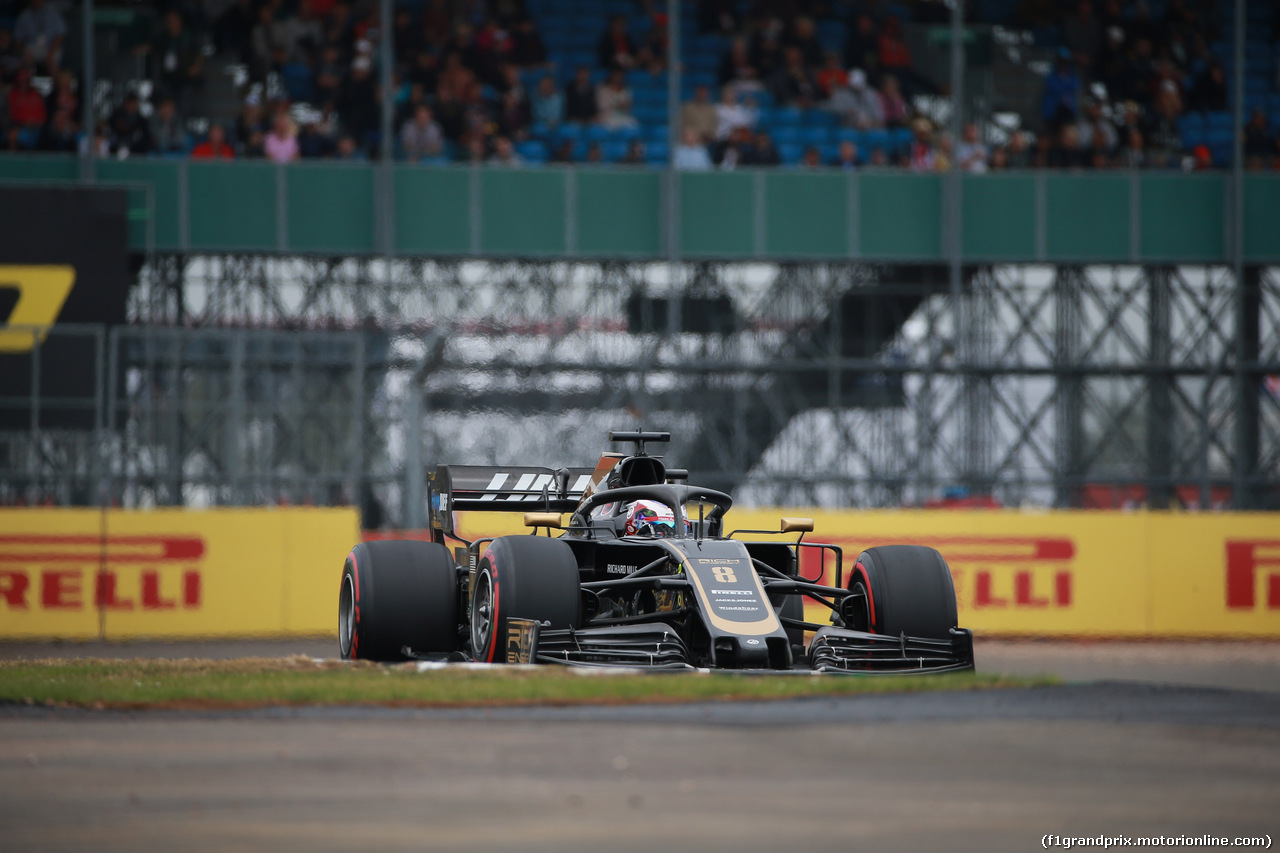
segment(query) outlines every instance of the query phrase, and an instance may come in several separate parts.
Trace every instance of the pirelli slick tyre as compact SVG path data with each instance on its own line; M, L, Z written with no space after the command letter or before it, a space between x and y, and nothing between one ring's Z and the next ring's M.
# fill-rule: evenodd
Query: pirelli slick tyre
M579 570L571 547L557 539L525 535L496 538L484 553L477 568L471 599L470 617L472 654L478 662L504 662L508 620L515 618L536 620L552 629L577 628L581 623Z
M921 638L948 639L952 628L957 625L957 606L952 577L946 562L937 550L923 546L895 545L868 549L860 554L850 575L847 589L864 594L866 606L854 608L855 618L848 628L892 636L906 635Z
M459 650L458 584L457 573L446 548L431 542L389 540L360 543L349 553L343 569L339 603L339 637L341 658L351 660L396 661L405 659L405 647L416 653L449 653Z

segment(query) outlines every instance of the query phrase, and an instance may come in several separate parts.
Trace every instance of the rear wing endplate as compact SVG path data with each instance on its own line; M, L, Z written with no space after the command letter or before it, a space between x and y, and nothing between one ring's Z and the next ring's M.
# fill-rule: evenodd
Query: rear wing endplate
M538 510L566 512L575 510L592 481L594 468L552 468L532 466L493 466L441 465L428 479L428 502L430 527L448 533L453 533L453 513L459 511L524 512Z

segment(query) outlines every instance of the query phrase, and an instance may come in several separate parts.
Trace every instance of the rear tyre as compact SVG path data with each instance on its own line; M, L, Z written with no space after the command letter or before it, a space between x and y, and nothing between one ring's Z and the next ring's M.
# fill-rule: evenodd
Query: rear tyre
M862 594L866 607L854 607L853 624L846 625L851 629L892 636L906 635L921 638L950 639L950 629L957 626L957 605L951 573L941 554L934 549L922 546L897 545L872 548L861 553L850 576L848 589Z
M416 653L451 653L459 647L458 588L457 573L446 548L433 542L388 540L360 543L349 553L343 569L339 603L339 644L342 658L349 660L397 661L406 659L403 649L407 647Z
M508 634L508 620L515 618L529 619L548 624L550 629L565 629L580 626L580 583L577 563L570 546L557 539L524 535L498 538L490 544L477 567L470 611L472 652L477 661L502 663L505 659L505 639Z

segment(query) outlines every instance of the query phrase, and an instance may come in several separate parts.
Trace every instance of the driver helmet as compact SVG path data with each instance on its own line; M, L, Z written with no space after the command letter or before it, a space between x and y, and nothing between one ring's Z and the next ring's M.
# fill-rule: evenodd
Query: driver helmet
M657 501L639 500L627 506L625 530L626 535L643 535L669 537L675 535L675 517L671 508Z

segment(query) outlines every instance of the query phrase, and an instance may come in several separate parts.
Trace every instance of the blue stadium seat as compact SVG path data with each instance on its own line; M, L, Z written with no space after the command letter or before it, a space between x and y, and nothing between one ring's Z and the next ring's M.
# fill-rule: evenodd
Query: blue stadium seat
M784 164L794 164L800 161L803 154L803 146L797 143L779 143L777 149Z
M823 127L808 127L800 129L799 141L805 145L815 145L820 146L828 143L832 137L832 133L830 129Z
M664 121L657 124L648 125L644 127L644 137L649 143L660 141L664 142L668 139L669 128L668 124Z
M774 140L780 144L801 144L801 129L796 127L783 126L779 126L771 129Z
M646 142L646 160L651 163L665 164L668 158L669 148L668 143L664 141Z
M642 134L642 127L638 126L610 128L608 134L608 138L612 140L619 140L626 141L641 138Z
M901 127L890 130L893 150L899 152L907 150L912 142L913 136L911 128Z
M660 123L666 121L666 110L665 105L661 106L638 105L632 110L635 116L643 125L650 125Z
M520 143L515 147L521 157L531 162L545 162L548 157L548 151L547 147L543 142L535 140L532 140Z
M629 145L627 142L620 140L605 141L601 146L604 158L607 162L614 163L618 162L625 158Z
M888 131L880 129L881 130L869 130L862 133L862 142L860 147L864 147L868 150L882 149L887 152L892 150L892 141Z
M861 141L860 132L854 128L842 127L836 129L834 135L837 143L845 141L852 141L858 145Z
M589 141L602 141L608 139L610 135L609 128L595 123L584 128L583 137Z

